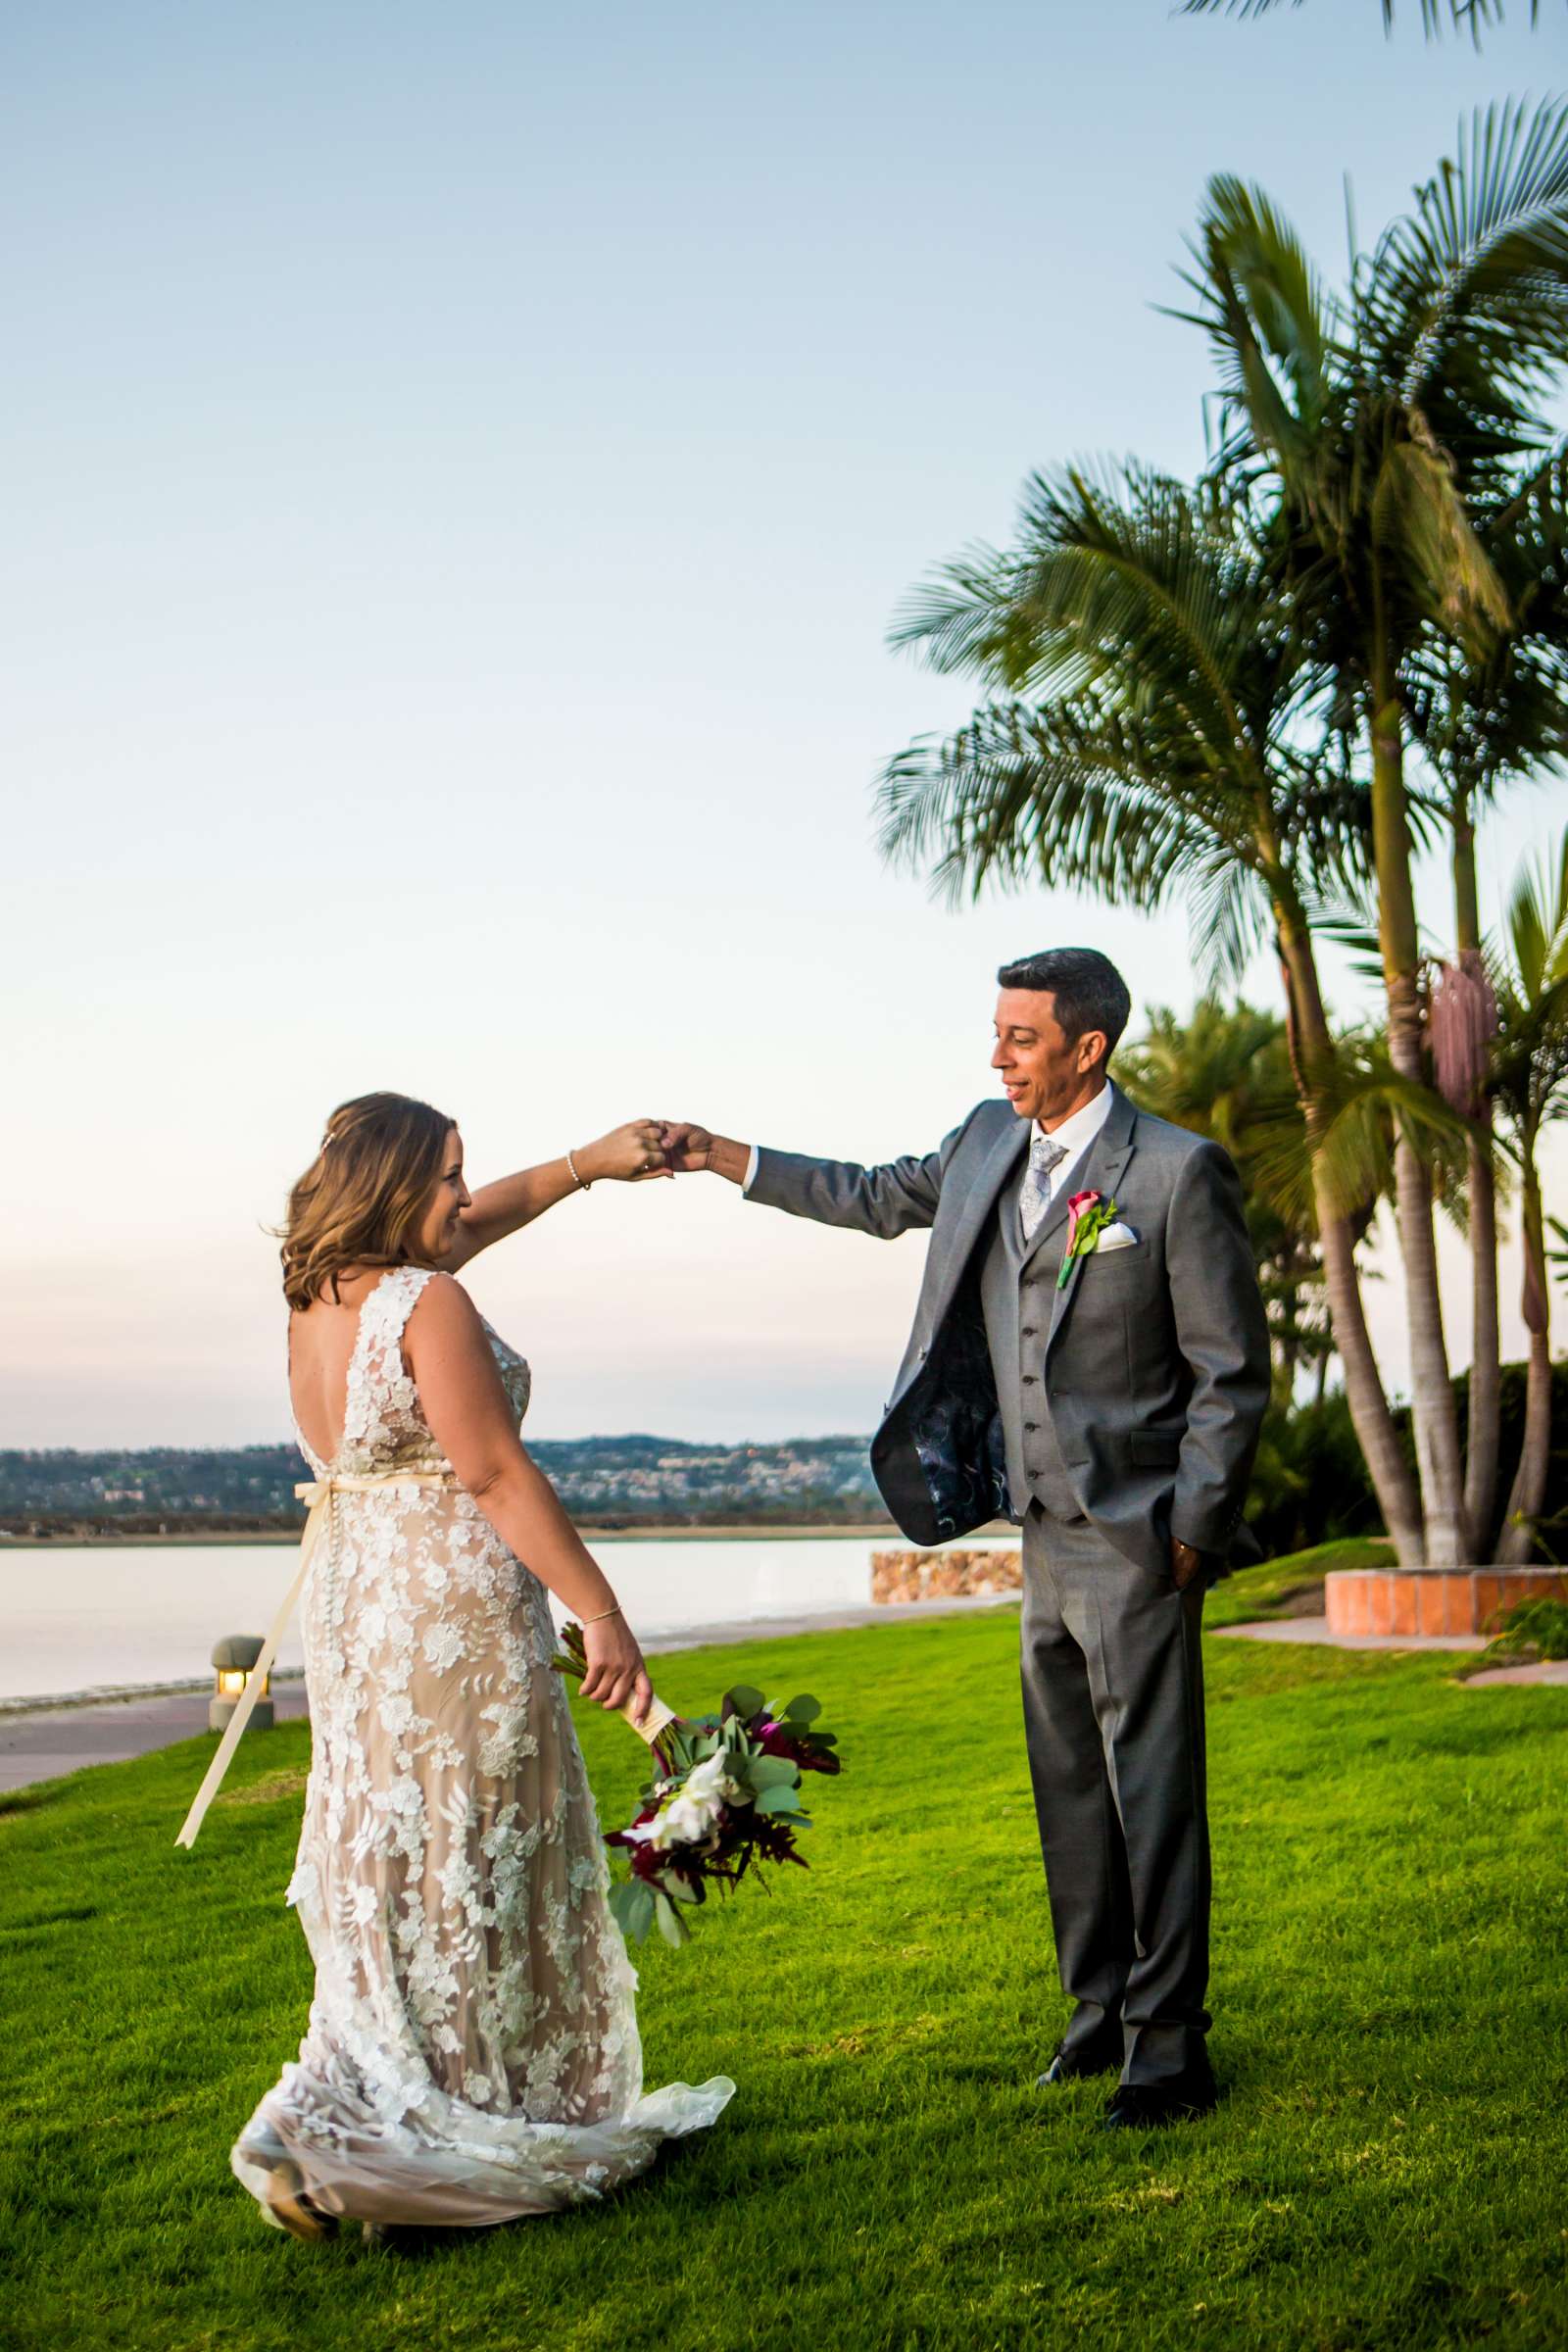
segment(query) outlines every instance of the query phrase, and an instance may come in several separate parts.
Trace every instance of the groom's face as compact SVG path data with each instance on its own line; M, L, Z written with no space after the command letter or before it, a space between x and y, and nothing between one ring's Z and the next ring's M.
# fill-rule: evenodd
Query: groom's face
M1016 1115L1050 1124L1064 1117L1099 1088L1097 1075L1104 1060L1106 1041L1102 1032L1089 1031L1077 1039L1070 1038L1055 1017L1054 995L1048 991L1004 989L999 995L995 1019L996 1043L991 1059Z

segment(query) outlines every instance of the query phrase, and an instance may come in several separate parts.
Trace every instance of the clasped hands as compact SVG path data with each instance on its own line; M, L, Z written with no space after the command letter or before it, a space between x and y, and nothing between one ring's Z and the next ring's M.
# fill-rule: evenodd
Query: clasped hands
M602 1179L640 1182L703 1171L724 1174L739 1182L744 1175L749 1153L748 1147L716 1135L695 1123L643 1118L627 1122L589 1144L574 1148L571 1157L578 1180L585 1186Z
M643 1118L628 1121L591 1143L574 1149L572 1159L581 1182L586 1185L602 1179L636 1182L707 1170L726 1174L732 1173L726 1162L736 1158L743 1174L749 1149L694 1123Z

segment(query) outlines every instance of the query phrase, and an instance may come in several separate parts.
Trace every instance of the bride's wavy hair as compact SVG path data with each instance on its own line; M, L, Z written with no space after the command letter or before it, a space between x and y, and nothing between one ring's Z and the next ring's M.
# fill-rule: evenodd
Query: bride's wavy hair
M331 1112L318 1156L292 1187L279 1235L284 1293L291 1306L303 1311L329 1290L336 1302L340 1277L351 1268L408 1263L420 1213L442 1172L453 1120L426 1102L390 1092L375 1092L346 1102Z

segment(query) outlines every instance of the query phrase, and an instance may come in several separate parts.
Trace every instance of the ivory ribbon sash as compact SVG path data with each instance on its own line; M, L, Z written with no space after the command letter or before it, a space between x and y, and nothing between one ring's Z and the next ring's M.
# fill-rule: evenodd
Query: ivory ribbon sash
M192 1847L208 1808L219 1789L269 1674L323 1532L329 1533L336 1494L342 1491L365 1492L407 1486L455 1490L460 1484L451 1470L409 1469L381 1474L360 1475L341 1473L295 1486L295 1495L310 1507L302 1536L299 1566L271 1626L175 1841L177 1847ZM633 1722L630 1702L620 1712L650 1745L675 1718L675 1713L655 1696L643 1724Z

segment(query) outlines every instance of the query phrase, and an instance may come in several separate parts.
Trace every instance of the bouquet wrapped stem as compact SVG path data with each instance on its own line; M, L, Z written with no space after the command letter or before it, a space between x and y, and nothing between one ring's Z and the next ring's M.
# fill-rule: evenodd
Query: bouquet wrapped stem
M662 1742L667 1728L679 1720L655 1693L644 1721L638 1723L633 1712L633 1702L629 1702L618 1711L649 1746L654 1756L668 1771L669 1763ZM561 1645L552 1661L555 1670L569 1678L581 1681L587 1670L586 1645L581 1626L569 1621L559 1635Z

